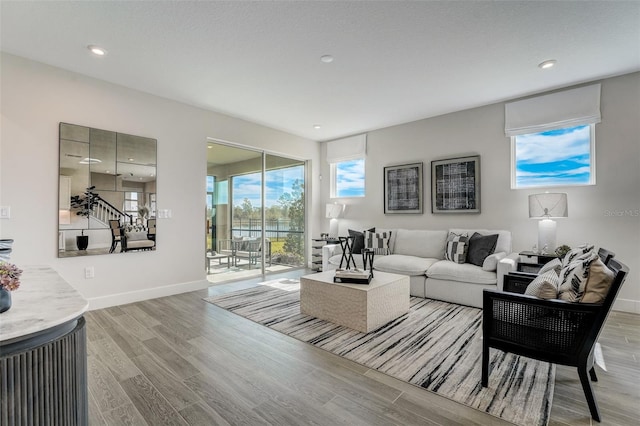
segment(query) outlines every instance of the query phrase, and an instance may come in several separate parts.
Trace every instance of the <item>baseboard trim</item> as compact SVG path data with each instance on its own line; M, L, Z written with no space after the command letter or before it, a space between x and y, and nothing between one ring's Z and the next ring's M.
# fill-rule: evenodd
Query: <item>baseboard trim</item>
M613 310L627 312L631 313L640 314L640 301L636 300L628 299L622 299L618 298L614 303Z
M152 299L162 297L203 289L212 285L212 283L206 280L195 281L164 286L129 292L110 295L101 297L89 298L89 306L88 310L94 310Z

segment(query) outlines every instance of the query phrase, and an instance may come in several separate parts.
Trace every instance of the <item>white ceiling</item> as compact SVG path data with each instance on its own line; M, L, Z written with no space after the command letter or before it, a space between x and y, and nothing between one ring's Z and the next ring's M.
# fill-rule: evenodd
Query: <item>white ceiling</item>
M640 70L640 2L636 1L472 1L386 2L354 1L232 1L169 2L151 1L17 2L1 0L1 47L3 51L157 95L242 118L315 140L327 140L583 82ZM88 53L87 44L98 44L108 49L108 55L100 59ZM557 66L544 72L536 66L546 59L557 59ZM330 64L322 63L319 58L328 53L336 59Z

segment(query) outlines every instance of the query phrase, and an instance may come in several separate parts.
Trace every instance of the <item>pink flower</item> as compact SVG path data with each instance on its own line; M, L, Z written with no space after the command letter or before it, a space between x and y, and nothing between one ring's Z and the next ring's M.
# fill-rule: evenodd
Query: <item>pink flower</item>
M16 266L7 262L0 261L0 287L5 290L12 291L17 289L20 285L20 277L23 271Z

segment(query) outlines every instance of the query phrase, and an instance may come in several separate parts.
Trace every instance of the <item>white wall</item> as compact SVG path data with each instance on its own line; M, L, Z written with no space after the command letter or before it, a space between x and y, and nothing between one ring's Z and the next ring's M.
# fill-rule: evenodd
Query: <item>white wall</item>
M366 198L335 199L347 205L344 219L340 219L340 232L345 235L348 228L363 229L367 227L445 229L455 227L482 227L492 229L510 229L513 235L513 249L519 251L531 249L537 240L537 222L528 218L528 195L545 189L510 190L510 140L504 134L504 104L500 103L369 132L366 165ZM617 258L628 265L631 272L618 297L617 309L640 313L640 72L602 80L601 106L602 122L596 125L596 148L597 186L559 187L554 189L568 194L569 218L558 220L557 244L577 245L584 242L590 242L614 251ZM430 173L430 161L476 154L481 156L481 214L437 215L431 214L430 193L431 178ZM383 215L383 166L409 162L424 161L425 213L421 215ZM335 201L329 198L329 167L324 159L326 147L322 146L323 203ZM323 219L323 229L328 229L328 220Z
M11 260L19 265L50 265L89 300L93 308L181 292L206 286L204 263L205 216L206 137L211 137L311 160L309 211L318 210L320 195L313 194L312 187L319 187L317 167L320 149L318 143L238 119L157 97L7 54L1 54L0 206L11 206L11 219L0 220L0 238L15 239ZM58 259L57 255L58 241L57 226L58 180L58 122L66 122L158 139L158 209L172 209L172 219L158 219L158 245L156 252L146 252ZM84 279L85 266L95 266L95 279ZM310 221L308 228L309 235L315 235L320 222Z

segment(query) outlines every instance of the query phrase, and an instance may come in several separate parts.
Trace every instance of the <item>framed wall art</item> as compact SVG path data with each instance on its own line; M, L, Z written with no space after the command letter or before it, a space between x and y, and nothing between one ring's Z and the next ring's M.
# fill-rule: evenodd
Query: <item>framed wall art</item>
M423 162L401 165L384 167L384 214L423 214Z
M470 156L457 158L433 161L431 163L432 201L432 213L480 213L480 156Z

